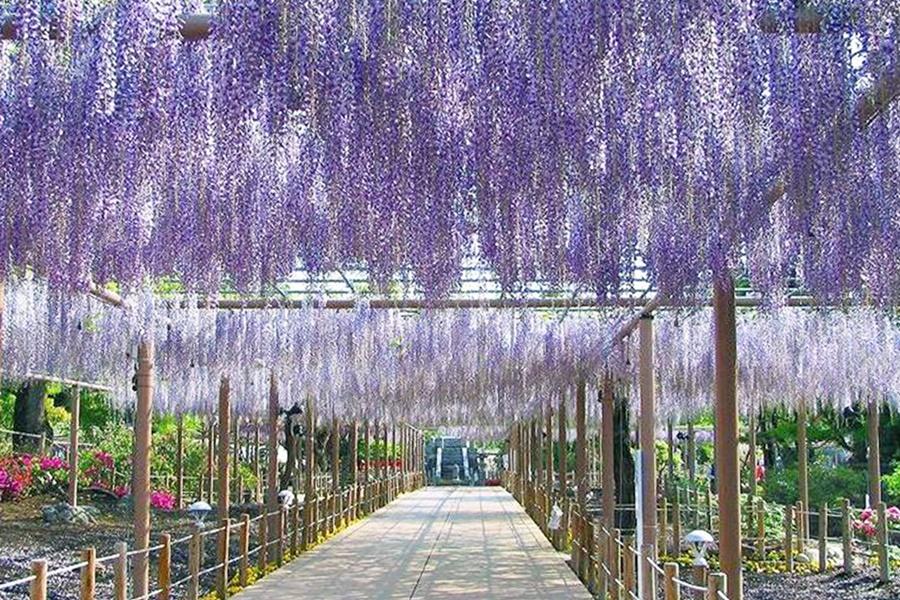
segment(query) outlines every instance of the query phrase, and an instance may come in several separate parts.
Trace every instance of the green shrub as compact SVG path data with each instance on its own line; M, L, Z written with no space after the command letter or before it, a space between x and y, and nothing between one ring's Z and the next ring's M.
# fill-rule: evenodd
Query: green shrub
M824 503L835 505L840 498L849 498L853 506L864 506L867 485L865 469L859 469L846 466L832 466L815 463L809 467L809 487L810 501L814 508ZM763 486L764 496L767 500L781 504L793 504L799 500L798 481L798 471L795 466L778 471L768 470Z

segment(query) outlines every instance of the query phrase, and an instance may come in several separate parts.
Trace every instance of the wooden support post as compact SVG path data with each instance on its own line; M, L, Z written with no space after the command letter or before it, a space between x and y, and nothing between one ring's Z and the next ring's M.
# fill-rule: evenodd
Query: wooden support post
M258 561L257 566L261 576L265 574L268 564L268 548L269 544L268 535L268 524L270 520L264 513L264 517L260 519L258 531L260 549L258 555Z
M682 534L681 517L680 490L676 487L674 489L674 500L672 512L672 523L673 527L672 542L671 546L672 550L672 555L676 557L680 555L681 549Z
M728 585L728 575L724 573L714 573L709 575L707 586L707 600L720 600L719 596L719 592L721 592L727 596L731 600L731 597L727 595L727 590L732 589Z
M828 504L822 504L819 509L818 528L818 569L820 573L824 573L827 568L827 541L828 519Z
M640 587L642 600L656 600L656 580L652 567L646 558L656 560L657 536L657 500L655 440L656 415L655 402L655 381L653 365L653 316L645 315L640 319L639 330L640 345L639 360L640 400L640 425L639 429L641 472L641 488L642 544L639 570L641 581Z
M568 521L568 500L567 491L568 487L567 476L567 421L565 399L564 393L560 398L558 409L558 458L559 504L563 514L561 521L559 538L557 546L558 550L564 551L567 543ZM517 453L517 463L518 461L518 451Z
M179 412L177 419L176 442L175 482L175 509L180 511L184 504L184 414Z
M268 399L267 468L266 503L265 511L269 516L268 531L270 536L278 535L277 519L274 515L278 509L278 435L279 403L277 382L273 371L270 375L270 382Z
M214 480L215 468L214 459L216 451L215 440L215 434L214 419L208 419L206 430L207 436L206 487L207 495L207 501L211 504L215 502L214 493Z
M664 576L665 582L664 586L665 600L680 600L680 588L676 581L679 577L679 565L671 562L664 565Z
M299 552L300 534L300 507L299 502L295 502L291 507L291 523L290 527L291 533L290 549L293 557L297 556Z
M694 585L702 587L706 587L708 585L709 577L709 570L707 565L694 565L692 568L692 580ZM708 596L702 592L696 592L695 597L699 600L701 600Z
M621 529L614 529L608 545L607 557L610 557L608 561L608 567L610 572L609 579L609 587L612 591L614 599L624 598L622 594L624 590L623 586L616 583L621 571L621 565L623 557L621 549L622 536Z
M757 555L759 560L765 560L766 554L766 540L765 517L765 502L763 498L758 498L756 502L756 543Z
M845 498L841 500L842 523L842 537L843 559L843 567L845 574L849 575L853 573L854 569L852 553L852 542L850 512L850 504L848 499Z
M879 570L879 579L882 584L887 584L890 580L890 566L888 542L888 527L886 511L886 504L880 501L877 506L877 554Z
M235 415L232 422L231 439L231 448L232 452L231 459L231 486L233 493L234 502L238 504L242 501L240 490L240 443L241 439L240 434L240 417Z
M601 404L601 425L602 429L601 442L602 500L603 522L608 531L612 531L616 525L615 513L616 501L616 482L614 466L614 384L611 375L607 372L603 384Z
M216 577L216 590L219 598L225 598L227 593L229 529L230 491L229 451L230 441L230 388L229 379L223 375L220 383L218 403L218 451L217 455L218 479L218 523L226 528L219 534L218 543L218 562L223 564Z
M160 537L160 550L158 562L157 576L158 584L160 590L158 598L161 600L170 600L171 596L171 536L167 533L163 533Z
M82 562L87 563L81 568L80 577L80 600L95 600L96 578L96 550L92 546L83 550L81 556Z
M543 508L546 516L544 523L547 528L547 536L552 542L554 533L549 529L548 519L551 512L553 503L552 498L552 494L554 478L554 447L553 440L554 436L553 423L553 408L552 401L548 399L544 413L544 432L545 450L544 483L545 495Z
M120 542L116 544L116 552L117 556L114 565L114 600L128 600L127 571L128 573L128 550L125 542Z
M667 421L667 461L666 484L664 492L667 496L671 495L673 486L675 485L675 467L674 454L675 450L674 433L674 423L671 417Z
M260 455L260 444L261 440L260 429L260 424L258 420L254 420L254 447L252 455L253 455L253 468L256 481L254 492L254 501L257 503L262 503L262 477Z
M284 565L285 549L285 534L287 519L287 508L283 506L278 509L278 538L276 541L276 563L279 568Z
M869 506L875 510L881 501L881 492L880 443L879 435L880 421L880 407L878 402L874 399L869 399L867 409L868 462L868 486Z
M32 560L31 566L31 570L34 577L30 584L30 600L47 600L47 582L48 564L45 559ZM120 600L117 596L116 600Z
M805 551L805 541L803 529L803 516L805 508L802 502L798 501L795 508L795 553L799 555Z
M359 424L357 420L354 420L351 427L350 434L349 462L351 491L349 499L351 506L348 518L355 521L358 517L358 506L357 497L359 489L358 450L358 445L359 441L358 434Z
M69 443L69 455L68 492L67 496L69 504L73 507L77 506L78 482L79 442L80 414L80 407L81 389L77 385L72 391L71 404L71 413Z
M312 400L307 397L306 406L305 451L306 463L304 493L305 497L303 521L304 525L302 540L302 550L305 551L312 547L316 540L314 533L314 518L316 493L314 477L315 469L315 421Z
M743 600L740 483L740 469L738 453L738 407L736 389L736 332L734 282L730 275L715 278L714 286L713 309L715 324L715 363L716 421L715 450L716 476L718 488L719 524L719 552L721 567L726 576L728 588L726 594L729 600Z
M202 563L202 539L199 526L194 526L189 544L189 580L187 586L187 590L188 600L198 600L199 596L199 588L200 582L199 575Z
M668 503L667 499L664 495L661 500L661 505L659 508L659 529L657 541L657 549L656 551L658 556L664 555L668 553Z
M707 530L714 533L713 521L712 498L711 486L711 482L708 482L705 492L706 525Z
M799 499L803 507L799 515L800 523L798 530L798 537L801 545L805 545L805 540L809 539L809 518L808 513L810 505L809 500L807 424L807 406L805 397L800 397L797 407L797 442L798 464L798 483Z
M785 506L784 525L784 549L786 568L788 572L793 572L793 559L794 547L793 542L794 512L794 507L790 505Z
M150 467L154 364L154 346L152 340L145 340L140 343L138 350L138 363L136 376L137 398L134 415L134 441L132 465L133 470L132 481L134 544L136 551L144 551L149 547L150 527ZM133 557L133 583L132 596L137 597L147 596L149 589L149 558L147 552L140 552Z
M577 383L576 394L576 493L578 510L580 517L577 522L578 526L573 536L577 536L579 551L577 555L578 560L576 564L578 572L583 574L587 547L587 533L586 521L587 497L589 485L587 478L586 388L586 382L582 379Z
M239 579L239 583L241 587L246 587L249 582L249 557L250 535L250 516L246 513L241 514L241 522L239 546L240 546ZM262 523L266 519L260 519Z
M333 415L332 420L332 445L331 449L332 469L332 493L333 497L332 504L332 533L341 526L340 517L342 511L341 502L341 475L340 452L340 422L337 416Z

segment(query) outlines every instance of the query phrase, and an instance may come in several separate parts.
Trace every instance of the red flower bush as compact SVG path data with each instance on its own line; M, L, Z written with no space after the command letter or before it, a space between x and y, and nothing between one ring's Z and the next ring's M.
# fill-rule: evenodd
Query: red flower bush
M175 509L175 497L170 492L163 490L152 491L150 497L150 503L153 508L165 511L170 511Z

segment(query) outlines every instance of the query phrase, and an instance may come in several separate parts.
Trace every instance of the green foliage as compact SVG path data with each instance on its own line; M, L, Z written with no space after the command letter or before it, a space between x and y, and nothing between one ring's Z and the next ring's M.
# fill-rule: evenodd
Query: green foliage
M824 503L835 504L836 500L843 497L849 498L852 505L861 506L865 504L866 484L866 471L845 466L832 466L819 463L815 463L809 467L809 483L810 503L815 507ZM798 471L795 466L778 471L771 470L767 472L764 484L764 496L767 500L781 504L793 504L799 500L798 481Z
M885 500L891 504L896 504L900 503L900 461L898 461L893 464L893 469L891 473L882 477L885 488L886 496Z

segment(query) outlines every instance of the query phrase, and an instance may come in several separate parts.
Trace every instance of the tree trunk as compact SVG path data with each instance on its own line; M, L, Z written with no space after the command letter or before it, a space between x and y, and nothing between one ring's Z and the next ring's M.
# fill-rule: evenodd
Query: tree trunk
M634 505L635 501L635 466L632 454L630 435L630 416L627 402L622 398L617 398L614 414L614 471L617 477L616 488L616 494L617 506ZM635 529L636 521L634 513L630 511L621 511L616 516L616 527L622 529Z
M13 430L30 435L13 435L13 449L15 453L37 453L41 448L41 441L39 437L31 437L43 435L52 440L53 433L47 420L45 411L46 383L38 381L33 381L24 385L16 391L13 419Z

